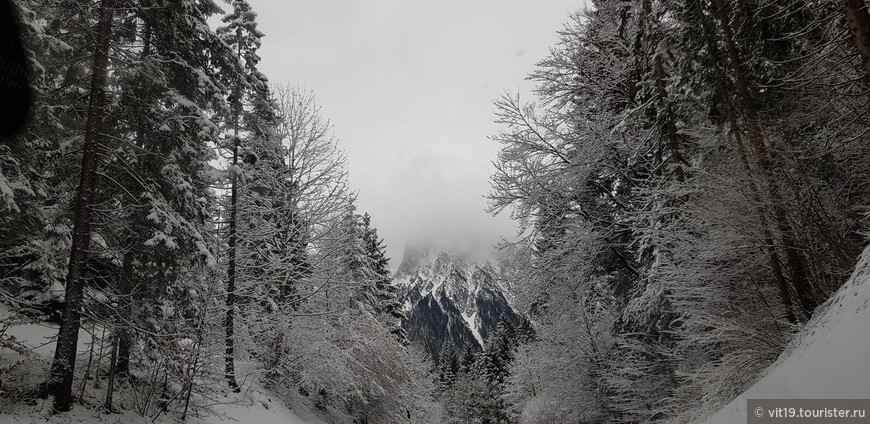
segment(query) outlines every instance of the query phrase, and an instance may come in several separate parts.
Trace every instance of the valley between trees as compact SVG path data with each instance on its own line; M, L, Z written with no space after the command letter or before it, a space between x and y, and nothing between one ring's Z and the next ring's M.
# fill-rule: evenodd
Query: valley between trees
M534 98L508 93L494 103L499 153L493 160L489 213L508 213L521 224L521 234L489 259L430 247L406 255L397 273L391 271L384 241L358 204L345 156L312 91L273 83L258 69L261 32L249 1L18 0L0 5L16 16L23 49L0 50L0 76L14 132L0 125L0 422L139 421L221 422L248 417L293 421L342 423L693 423L716 413L766 374L753 393L776 396L768 387L792 350L818 356L813 340L856 340L855 349L867 348L863 333L836 334L833 321L859 330L852 315L866 316L866 260L853 272L867 244L870 191L870 19L867 0L685 1L655 0L593 1L569 15L550 54L530 70ZM840 397L870 397L870 384L856 387ZM715 417L746 418L733 404Z

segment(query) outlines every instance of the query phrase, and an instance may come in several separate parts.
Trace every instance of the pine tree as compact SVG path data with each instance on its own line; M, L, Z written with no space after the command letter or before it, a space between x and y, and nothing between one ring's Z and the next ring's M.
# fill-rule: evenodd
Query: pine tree
M448 391L455 381L460 370L459 358L456 346L449 340L445 340L440 351L437 368L438 376L442 391Z
M405 316L402 306L398 300L398 292L392 284L392 274L389 268L389 260L386 256L386 246L383 240L378 236L377 229L371 226L371 219L368 213L358 217L361 225L361 233L366 262L371 271L371 282L366 289L370 292L370 302L375 312L379 315L391 334L395 336L397 341L404 345L409 345L406 333L401 323Z
M128 373L133 327L148 327L146 317L152 317L165 291L176 283L181 268L213 261L203 231L210 204L205 171L212 152L205 144L213 126L206 111L220 106L212 102L220 88L213 83L208 54L214 34L201 31L209 14L216 10L210 2L182 2L169 7L141 7L137 5L117 9L110 3L102 4L96 39L103 43L94 47L90 108L83 151L82 193L72 206L78 215L73 239L79 240L71 252L70 269L65 296L67 301L60 346L49 383L59 395L55 397L59 410L68 409L70 398L66 388L73 368L61 364L61 356L74 356L78 345L67 336L81 319L80 311L88 311L86 318L112 328L112 356L106 405L110 408L114 375ZM64 57L55 45L67 42L66 49L78 48L76 31L63 31L61 26L81 24L76 19L50 25L48 33L36 33L51 60ZM69 131L76 127L62 109L48 109L54 117L44 122ZM54 11L79 16L88 9L62 5L46 5ZM55 197L66 185L58 184L44 193ZM77 79L75 61L66 72L66 78ZM99 174L104 184L94 184L96 161L99 157ZM47 73L58 72L57 64L44 60L51 67L41 68ZM131 308L131 297L142 296L140 308ZM87 204L100 204L99 210L89 212ZM50 38L55 31L66 39ZM160 334L160 329L148 328L152 334ZM154 283L149 286L140 283L144 280ZM176 124L179 131L170 133ZM109 49L116 53L108 58Z
M75 156L61 154L75 147L83 132L87 99L79 94L87 89L87 81L81 77L88 68L83 51L87 44L84 34L73 35L67 30L92 17L74 11L72 7L51 2L20 1L11 6L20 19L22 36L30 71L30 82L34 100L31 110L32 117L17 134L2 137L0 147L0 202L0 253L0 281L4 288L17 295L18 301L54 316L62 299L71 224L66 215L66 204L63 194L74 190L73 176L57 170L77 166ZM49 25L43 25L43 16L62 15L66 18L51 19Z
M256 66L259 61L256 51L259 47L262 34L258 31L254 20L256 16L245 0L234 0L232 3L233 11L221 20L227 25L218 29L218 34L222 35L226 44L232 47L235 55L234 60L238 62L227 77L232 93L230 98L231 108L230 166L230 189L228 231L228 258L226 310L225 324L226 332L225 374L229 386L237 393L240 389L235 377L234 365L235 343L234 332L236 307L237 251L238 246L239 198L240 158L243 104L252 84L260 82Z
M111 0L101 0L94 57L91 72L88 113L84 135L84 148L81 167L81 176L76 197L75 212L69 268L66 281L63 319L58 335L57 345L53 361L49 386L54 396L54 410L64 412L71 408L73 379L75 367L84 283L82 276L91 239L92 211L93 196L96 188L96 170L103 141L101 136L106 100L105 91L115 3Z
M120 321L117 373L128 373L131 347L135 344L131 327L145 326L153 312L147 308L133 308L131 300L135 295L147 299L149 306L161 303L162 294L177 283L177 274L186 268L215 263L208 241L207 226L212 200L206 173L210 168L206 163L214 157L208 143L215 141L217 126L209 116L211 110L220 109L224 104L213 101L224 93L202 52L220 50L212 47L216 39L200 33L197 29L214 10L202 10L194 3L183 3L174 10L163 8L131 8L124 11L124 34L130 37L130 43L141 41L142 49L131 49L125 59L129 64L118 72L118 83L122 92L115 115L134 119L117 118L117 137L130 141L113 146L114 155L107 167L117 185L107 194L121 200L125 206L117 212L119 225L110 225L121 257L121 275L113 290L121 306L116 320ZM200 128L195 132L182 130L189 127Z

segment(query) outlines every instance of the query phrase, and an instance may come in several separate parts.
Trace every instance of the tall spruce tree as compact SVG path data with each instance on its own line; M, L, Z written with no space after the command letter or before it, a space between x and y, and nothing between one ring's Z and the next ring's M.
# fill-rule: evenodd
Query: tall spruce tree
M80 172L81 176L76 196L69 266L66 281L64 310L48 386L54 396L54 410L64 412L71 408L72 396L72 386L75 368L84 284L82 277L91 240L93 213L92 209L97 182L97 167L103 144L103 122L106 104L106 88L115 4L113 0L102 0L98 9L99 13L90 83L88 111L84 135L84 145Z
M232 48L237 63L226 77L228 84L231 88L231 95L229 101L231 106L229 146L230 154L229 165L230 183L228 229L228 260L225 328L226 332L225 373L228 384L235 392L240 390L235 378L234 363L235 348L234 329L235 324L237 280L239 203L239 182L241 171L242 127L245 101L252 92L251 88L263 83L256 69L259 58L256 52L260 45L260 39L263 35L257 28L256 17L246 0L232 0L233 11L221 19L226 25L218 29L218 34L222 35L223 41Z

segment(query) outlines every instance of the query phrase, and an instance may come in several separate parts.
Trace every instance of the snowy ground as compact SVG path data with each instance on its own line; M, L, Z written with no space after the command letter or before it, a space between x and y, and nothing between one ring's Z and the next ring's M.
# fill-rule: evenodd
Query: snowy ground
M314 417L306 416L304 420L277 400L273 394L257 389L241 395L234 395L240 397L239 403L219 405L211 408L216 415L189 421L195 423L220 423L229 422L271 424L319 424L323 422Z
M863 254L850 279L833 298L818 310L814 319L808 324L799 341L773 364L759 381L724 408L707 419L704 424L722 424L745 423L747 419L746 410L747 399L865 399L870 398L870 247Z
M229 423L284 424L319 424L323 422L312 417L301 418L285 406L273 395L258 388L239 394L229 393L218 401L222 403L210 407L210 414L203 414L199 417L191 416L185 422L196 424ZM98 409L89 409L77 404L70 413L55 415L49 413L50 406L48 401L38 400L37 405L6 405L10 412L0 413L0 424L111 423L138 424L155 423L178 423L177 416L162 416L154 421L149 417L143 417L131 412L108 414Z
M306 414L296 414L284 405L277 396L254 384L248 384L244 391L238 394L227 392L216 397L207 412L203 411L197 416L190 416L185 422L197 424L216 423L299 424L323 424L321 420ZM39 398L29 403L13 401L5 397L0 397L0 424L91 423L123 423L127 424L164 423L177 423L177 416L162 416L155 420L130 412L108 414L99 409L91 409L77 404L70 413L55 415L50 414L50 402ZM10 326L4 334L14 336L17 341L29 348L33 355L25 357L13 351L0 347L0 368L22 361L13 374L15 381L0 381L1 387L7 387L19 383L32 386L46 377L49 364L54 352L54 339L58 330L58 325L41 323ZM80 334L79 347L80 353L85 353L92 339L86 328ZM0 319L11 315L10 308L0 302Z

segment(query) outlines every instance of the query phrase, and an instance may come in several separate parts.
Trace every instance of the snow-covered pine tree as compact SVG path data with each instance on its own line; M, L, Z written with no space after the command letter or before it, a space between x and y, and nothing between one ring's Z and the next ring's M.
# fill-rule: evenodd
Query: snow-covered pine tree
M109 2L92 8L65 2L20 3L22 15L32 38L29 45L36 75L37 119L23 136L34 147L30 154L44 154L44 159L28 169L40 172L45 189L26 189L45 198L33 218L44 220L46 235L30 238L46 247L39 255L29 255L33 271L27 279L47 276L51 262L44 261L55 240L63 241L63 205L86 213L80 200L70 201L60 194L72 186L65 179L73 174L56 172L66 167L50 159L53 152L84 151L83 160L88 201L101 207L81 226L75 260L70 260L70 269L85 267L76 278L68 278L65 296L68 309L77 310L78 299L87 304L87 319L120 329L143 328L144 316L155 317L170 297L182 305L186 289L175 284L182 268L199 266L212 260L202 232L210 205L205 178L211 153L206 144L215 127L208 118L209 110L220 109L220 86L213 82L211 54L220 49L212 32L204 31L208 15L218 10L210 1L173 2L172 7L132 4L117 9ZM128 331L120 331L122 337L113 337L119 349L115 371L125 372L131 343ZM132 291L142 279L161 283L149 285L137 313L127 313ZM104 106L92 108L90 120L72 99L89 90L91 101ZM65 320L59 357L76 348L68 340L76 319ZM59 386L54 373L49 384L64 392L56 400L60 409L67 409L70 396L66 392L68 373ZM100 136L98 175L103 184L91 184L93 143ZM106 78L86 91L77 85L90 72L95 78L105 70ZM54 134L61 146L46 143L43 134ZM100 123L99 128L83 128L80 123ZM110 88L111 94L100 100L99 92ZM177 292L168 295L162 289L170 286ZM64 156L66 161L77 158L74 154ZM79 150L83 134L85 148Z
M450 339L445 340L439 353L439 357L437 367L437 372L441 391L448 391L455 382L460 369L460 358L456 346Z
M173 7L128 7L119 12L120 28L119 63L114 82L121 94L117 103L110 112L114 126L114 135L104 174L109 182L101 195L118 203L117 210L106 213L103 236L120 269L113 281L101 290L117 308L110 308L102 320L117 331L111 343L117 345L117 364L110 364L110 374L129 375L132 351L138 346L145 346L142 357L174 357L178 328L164 311L173 310L179 313L202 308L190 294L203 288L185 285L180 276L216 265L208 232L213 199L210 188L210 164L213 154L209 145L217 140L217 125L211 118L212 111L225 108L222 98L225 90L220 84L210 55L221 51L215 33L201 31L209 16L217 11L211 3L176 2ZM136 343L138 332L147 338L140 344ZM155 364L142 363L142 367L154 369ZM174 376L182 373L166 370ZM188 364L175 364L180 369Z
M80 174L81 176L76 195L69 266L66 281L63 314L50 376L47 385L54 396L53 409L62 412L70 411L72 399L72 387L76 362L83 292L85 283L83 277L92 234L94 196L97 183L97 169L98 159L103 148L103 121L105 116L107 75L115 5L113 0L102 0L98 9L98 23L95 35L93 63L90 69L90 79L88 112L84 132L84 142Z
M25 0L11 4L20 21L23 41L29 63L31 90L34 102L31 111L31 118L18 133L3 138L0 150L0 206L0 287L7 293L13 295L20 306L37 309L58 319L58 308L63 298L63 285L68 256L71 227L66 208L70 202L68 193L73 192L76 183L73 176L58 170L78 166L76 155L67 153L79 150L87 100L79 94L87 89L86 76L89 64L83 50L88 49L87 32L71 31L91 19L88 11L55 1L37 2ZM46 20L47 15L58 17Z
M394 335L400 344L409 345L407 335L401 325L401 321L405 318L396 288L392 284L392 273L389 268L389 260L386 256L386 246L383 239L378 236L377 229L371 226L371 217L367 212L357 218L360 223L363 249L367 266L370 270L371 281L366 285L366 290L369 294L368 301L390 333Z
M229 102L232 109L228 117L230 128L226 149L230 151L229 164L229 197L227 230L228 250L227 288L225 328L226 332L225 373L228 384L237 393L240 389L236 381L234 368L235 344L234 332L236 311L238 246L239 202L239 181L241 177L240 149L244 149L241 137L244 104L253 86L264 83L256 67L259 60L257 53L263 35L258 29L255 21L256 15L246 0L233 0L231 3L233 10L222 18L225 25L217 30L225 44L231 47L233 58L227 62L233 64L225 78L231 92ZM255 94L264 92L260 90Z

